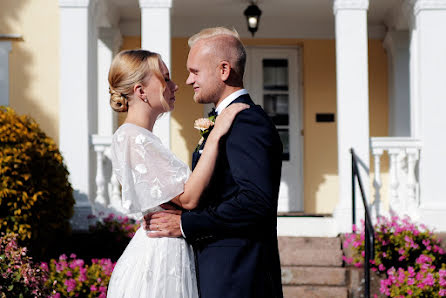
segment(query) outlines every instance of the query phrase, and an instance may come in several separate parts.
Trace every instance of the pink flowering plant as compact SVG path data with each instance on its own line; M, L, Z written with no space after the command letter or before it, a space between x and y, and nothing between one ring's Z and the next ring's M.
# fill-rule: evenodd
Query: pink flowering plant
M115 263L108 259L93 259L90 265L84 263L84 260L76 258L76 254L71 254L69 258L65 255L61 255L58 260L52 259L49 263L42 263L41 267L43 271L47 272L48 278L46 282L46 286L51 289L51 298L70 297L97 297L106 298L107 288Z
M400 268L396 269L393 267L387 271L387 278L381 281L380 292L390 297L441 297L446 296L446 264L442 264L442 269L438 269L433 265L428 263L432 261L427 256L421 255L415 267L409 266L407 270Z
M139 227L139 223L132 219L124 216L121 216L111 213L107 216L103 218L102 214L97 218L93 215L88 218L91 219L97 219L96 224L90 225L89 229L91 233L108 234L115 235L113 240L119 242L123 240L128 241L133 237Z
M0 240L0 297L46 297L48 293L44 286L46 275L40 268L33 263L32 258L27 255L27 249L18 245L18 235L14 233L10 233L6 234L2 233Z
M423 225L419 226L411 222L408 217L402 218L394 216L390 218L379 217L375 226L375 240L374 244L375 252L375 258L371 262L371 269L381 275L385 275L386 279L381 281L381 293L391 297L437 297L446 295L444 275L446 256L439 239ZM353 258L343 258L348 263L353 264L357 267L361 267L364 261L364 222L358 234L354 226L354 233L345 235L344 247L352 246Z

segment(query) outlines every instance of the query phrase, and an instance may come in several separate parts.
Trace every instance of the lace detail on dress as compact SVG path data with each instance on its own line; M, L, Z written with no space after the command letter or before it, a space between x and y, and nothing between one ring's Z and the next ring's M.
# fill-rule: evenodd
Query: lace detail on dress
M184 191L184 185L191 173L188 166L176 157L173 153L163 146L159 138L149 131L141 127L128 123L122 125L114 134L111 148L112 150L112 157L113 169L119 182L122 184L122 207L130 213L141 213L169 201Z

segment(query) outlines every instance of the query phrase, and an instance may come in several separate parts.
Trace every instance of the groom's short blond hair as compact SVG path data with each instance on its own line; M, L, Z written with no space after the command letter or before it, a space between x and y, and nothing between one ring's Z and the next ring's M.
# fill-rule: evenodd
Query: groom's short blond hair
M189 38L188 44L191 49L198 41L205 40L212 40L214 50L224 57L224 59L230 62L238 80L242 83L245 69L246 59L246 51L238 33L235 29L229 29L225 27L215 27L204 29Z
M224 35L228 35L233 37L240 41L240 37L238 33L235 29L229 29L225 27L215 27L211 28L208 28L204 29L190 37L188 41L189 48L190 47L192 47L198 40L210 38L215 36Z

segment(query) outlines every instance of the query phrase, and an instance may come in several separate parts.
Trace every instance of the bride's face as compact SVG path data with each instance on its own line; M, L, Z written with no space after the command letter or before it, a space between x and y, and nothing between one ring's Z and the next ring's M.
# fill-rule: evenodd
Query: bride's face
M171 111L174 109L175 97L175 93L178 89L178 87L170 78L169 70L167 68L165 64L161 61L160 69L166 84L166 87L163 93L164 100L167 104L169 107L169 111Z
M155 110L161 113L172 111L174 109L175 99L175 93L178 89L178 87L170 78L169 72L165 64L161 61L160 67L160 71L164 80L164 84L160 81L158 77L154 75L151 75L148 82L144 87L146 93L152 110Z

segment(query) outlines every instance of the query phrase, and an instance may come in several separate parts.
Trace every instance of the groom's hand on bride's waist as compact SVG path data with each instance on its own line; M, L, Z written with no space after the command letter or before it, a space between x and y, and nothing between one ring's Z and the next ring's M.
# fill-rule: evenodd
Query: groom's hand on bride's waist
M144 230L148 231L147 235L152 238L167 237L182 237L180 226L181 216L182 211L178 210L165 210L160 212L150 213L144 216L143 224Z

